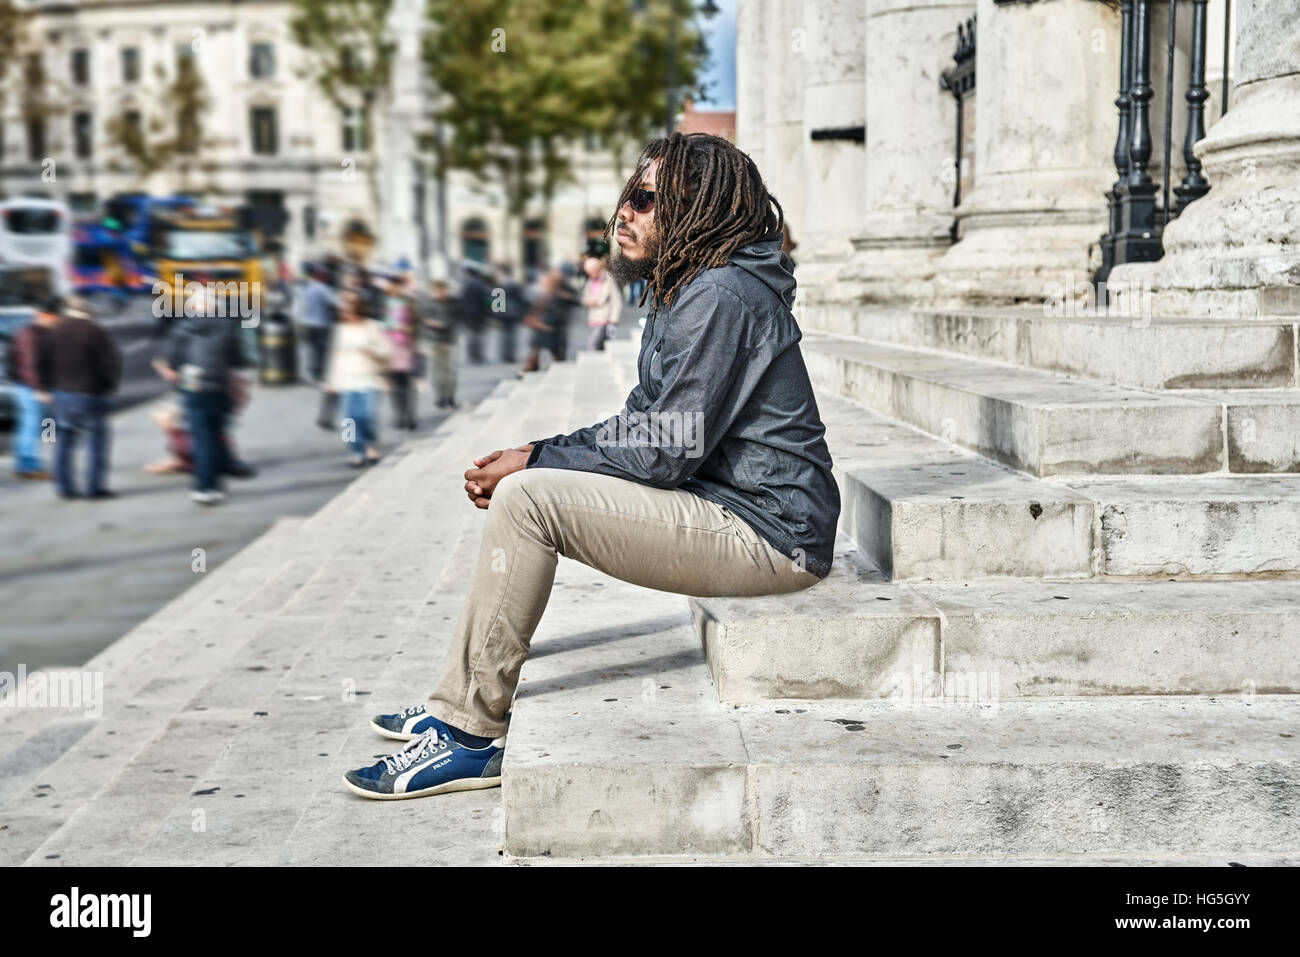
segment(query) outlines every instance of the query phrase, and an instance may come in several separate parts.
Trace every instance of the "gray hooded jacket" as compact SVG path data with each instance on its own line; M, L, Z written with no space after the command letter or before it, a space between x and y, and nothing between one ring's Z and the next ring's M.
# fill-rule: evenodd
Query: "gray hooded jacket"
M637 382L617 416L572 433L534 441L529 468L562 468L611 475L659 488L681 488L728 508L772 544L821 578L830 572L840 500L820 416L798 344L802 336L790 309L796 288L790 259L781 252L779 235L739 249L723 267L705 270L679 290L671 309L651 316L642 335Z

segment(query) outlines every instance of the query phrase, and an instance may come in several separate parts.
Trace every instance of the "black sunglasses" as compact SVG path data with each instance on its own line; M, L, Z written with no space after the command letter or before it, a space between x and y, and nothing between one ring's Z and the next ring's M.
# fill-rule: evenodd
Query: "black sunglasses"
M635 212L642 213L647 212L653 208L655 200L655 192L636 187L631 193L627 202Z

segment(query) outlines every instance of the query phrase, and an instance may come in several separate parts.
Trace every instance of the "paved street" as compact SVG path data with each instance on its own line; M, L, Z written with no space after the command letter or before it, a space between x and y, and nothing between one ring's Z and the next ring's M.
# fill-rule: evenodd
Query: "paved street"
M319 429L314 423L320 393L306 385L281 388L258 386L250 403L234 427L236 447L260 472L253 480L229 482L230 498L219 508L205 509L190 502L188 475L151 476L142 468L163 456L163 437L151 417L165 391L147 367L156 347L139 321L110 323L122 350L127 371L113 429L110 485L121 497L101 502L57 500L51 485L14 480L11 455L0 455L0 553L0 671L24 663L30 668L79 665L194 583L193 549L204 548L208 572L265 531L278 517L311 515L356 477L336 434ZM503 376L513 376L519 366L493 362L476 367L461 363L458 399L477 403ZM435 412L426 383L419 397L419 435L430 433L447 415ZM390 409L384 397L380 446L390 450L406 436L388 427ZM570 334L570 352L582 347L586 328L577 316ZM499 355L495 329L486 339L489 359ZM637 335L635 320L625 319L621 336Z

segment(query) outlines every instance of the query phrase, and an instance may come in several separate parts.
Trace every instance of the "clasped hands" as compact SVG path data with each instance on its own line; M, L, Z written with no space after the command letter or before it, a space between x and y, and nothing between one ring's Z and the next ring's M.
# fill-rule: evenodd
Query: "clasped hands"
M500 481L508 475L525 468L533 446L527 445L513 449L494 451L483 457L474 459L474 467L466 471L465 476L466 482L464 487L471 502L478 508L485 509L489 507L491 495Z

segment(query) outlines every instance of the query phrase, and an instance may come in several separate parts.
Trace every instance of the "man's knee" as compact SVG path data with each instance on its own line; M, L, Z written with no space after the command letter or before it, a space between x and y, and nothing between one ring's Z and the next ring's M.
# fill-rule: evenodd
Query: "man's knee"
M537 478L546 470L532 469L522 469L503 477L492 492L490 509L500 508L504 511L516 512L521 510L527 511L533 508L537 495L545 485L545 481Z
M565 470L547 469L529 469L525 468L508 475L499 482L492 493L490 509L499 508L516 516L531 515L540 520L548 511L547 505L555 499L564 486L566 478L573 475Z

